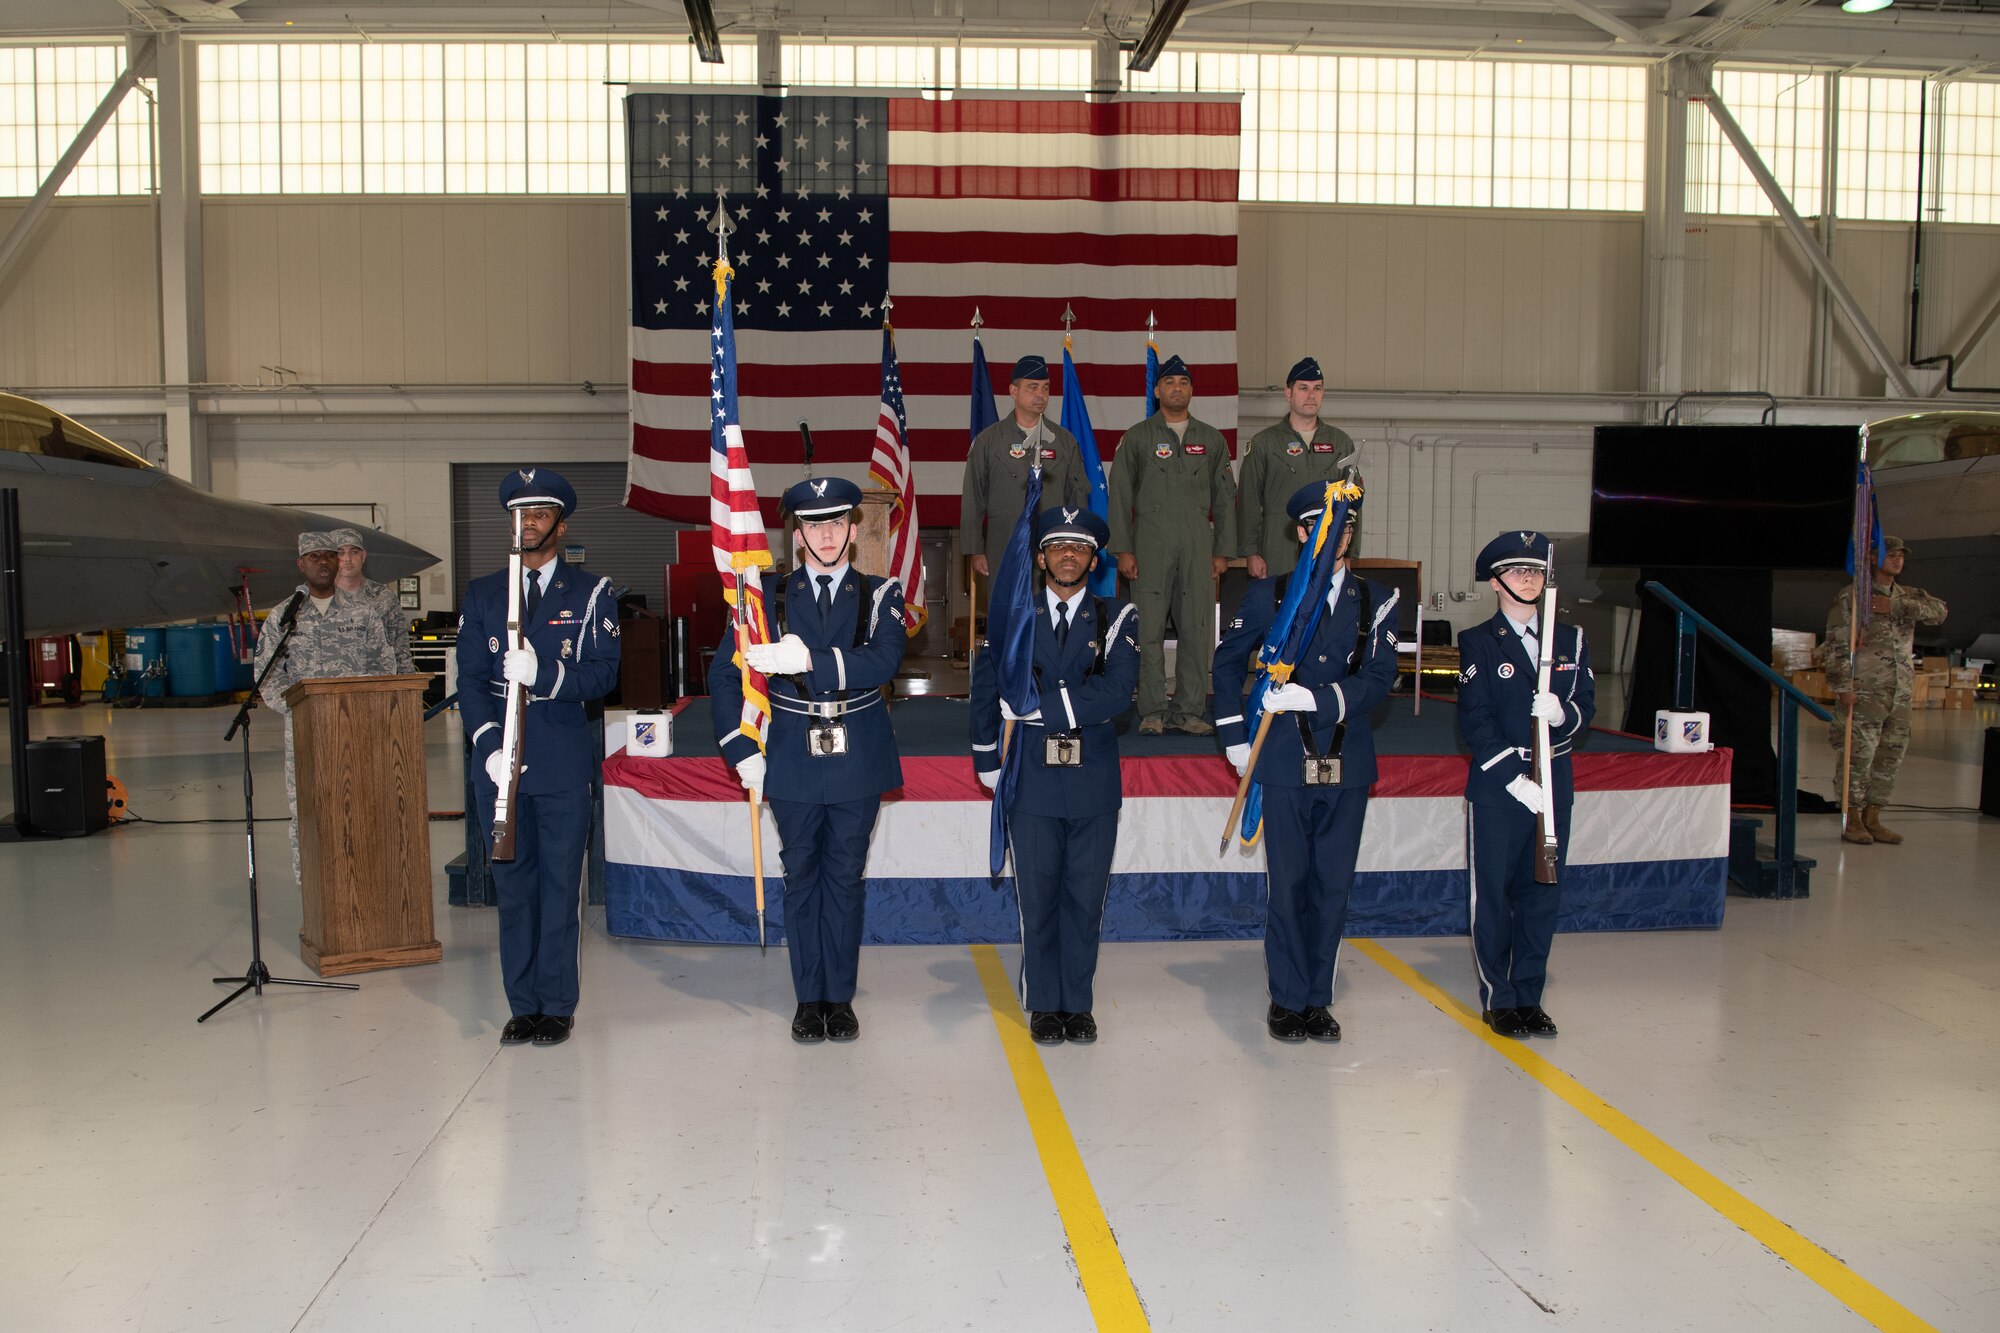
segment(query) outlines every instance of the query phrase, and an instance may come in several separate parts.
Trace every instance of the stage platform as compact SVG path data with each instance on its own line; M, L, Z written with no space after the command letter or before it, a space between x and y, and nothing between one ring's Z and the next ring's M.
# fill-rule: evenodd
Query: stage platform
M1726 897L1730 754L1660 755L1645 740L1599 731L1576 753L1577 801L1559 927L1563 931L1719 927ZM756 943L747 799L716 751L707 698L696 698L673 717L673 757L653 760L615 751L605 762L606 920L614 935L685 942ZM1130 714L1119 725L1125 799L1103 928L1106 940L1240 939L1261 937L1265 893L1262 847L1216 848L1237 780L1211 736L1138 737ZM869 857L866 942L925 944L1014 941L1019 932L1011 876L994 883L987 875L989 802L971 767L965 700L915 697L893 705L906 786L885 800ZM1408 698L1392 699L1376 716L1381 775L1373 791L1350 907L1350 936L1464 935L1467 928L1464 783L1467 762L1457 743L1454 704L1427 696L1417 717ZM765 810L763 840L769 939L784 938L776 827Z

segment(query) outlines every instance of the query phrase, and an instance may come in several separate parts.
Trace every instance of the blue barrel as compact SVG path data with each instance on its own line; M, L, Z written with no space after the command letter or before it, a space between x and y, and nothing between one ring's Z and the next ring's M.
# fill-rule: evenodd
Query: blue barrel
M125 697L160 697L166 693L166 631L156 626L126 629L124 661L125 684L122 692Z
M247 682L238 683L239 663L230 624L223 623L205 627L213 631L214 673L217 693L225 693L249 687Z
M165 632L168 675L168 693L173 697L182 698L211 696L219 692L216 676L216 654L213 642L213 632L217 627L208 625L170 626Z

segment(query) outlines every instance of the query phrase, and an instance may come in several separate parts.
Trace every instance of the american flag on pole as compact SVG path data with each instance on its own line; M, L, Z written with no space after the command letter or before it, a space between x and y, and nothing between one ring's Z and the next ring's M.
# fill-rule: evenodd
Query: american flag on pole
M907 419L892 327L885 319L882 335L881 394L875 444L869 471L870 483L893 492L897 498L891 509L889 573L901 583L908 611L906 633L913 637L921 631L929 615L924 598L924 577L915 486L906 439Z
M773 562L743 439L738 406L738 368L730 299L733 271L724 259L713 261L712 286L714 297L709 339L707 413L709 417L709 509L713 551L736 632L736 663L742 675L743 705L740 730L763 747L771 720L766 678L744 662L744 647L770 641L761 575ZM719 244L727 244L727 223L718 219Z
M1113 438L1131 423L1145 384L1129 350L1154 311L1198 384L1194 412L1233 439L1237 420L1236 283L1239 110L1235 97L1120 100L884 97L645 91L627 96L632 310L628 506L673 519L699 522L709 410L706 339L714 316L709 223L720 203L735 228L729 239L744 441L763 495L775 497L800 476L797 421L811 420L821 470L863 480L874 453L880 416L878 332L885 296L893 292L913 489L930 524L956 524L965 452L966 328L980 309L999 393L1017 356L1054 350L1069 304L1091 415Z

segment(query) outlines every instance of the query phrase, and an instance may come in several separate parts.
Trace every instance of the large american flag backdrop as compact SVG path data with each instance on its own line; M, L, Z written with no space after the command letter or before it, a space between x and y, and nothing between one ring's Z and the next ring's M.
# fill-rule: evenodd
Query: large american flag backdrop
M1147 316L1158 318L1160 347L1187 360L1196 381L1195 414L1233 437L1237 420L1236 285L1239 107L1233 98L1115 101L795 95L636 92L627 97L631 266L631 442L627 505L670 519L705 522L709 495L709 338L717 199L728 214L742 427L767 522L777 523L777 496L803 474L798 420L811 421L818 468L865 484L882 398L881 322L890 297L922 521L956 525L967 439L967 379L974 312L982 316L996 394L1004 394L1012 361L1030 351L1055 360L1070 309L1081 378L1108 462L1119 431L1142 418Z

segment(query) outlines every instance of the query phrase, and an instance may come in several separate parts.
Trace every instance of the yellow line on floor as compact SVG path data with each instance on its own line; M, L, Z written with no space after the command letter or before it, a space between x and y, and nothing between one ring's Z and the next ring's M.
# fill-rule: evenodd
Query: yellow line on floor
M1150 1327L1035 1045L1030 1036L1012 986L994 945L971 945L971 950L989 1006L1096 1324L1101 1333L1137 1333Z
M1472 1011L1374 940L1350 940L1368 957L1572 1107L1773 1252L1876 1328L1895 1333L1936 1332L1930 1325L1882 1292L1817 1244L1770 1214L1536 1053L1525 1041L1497 1036Z

